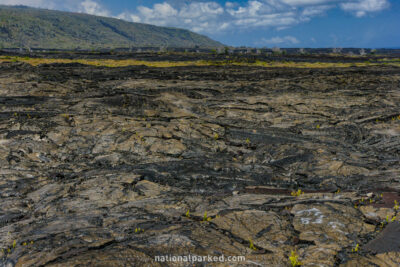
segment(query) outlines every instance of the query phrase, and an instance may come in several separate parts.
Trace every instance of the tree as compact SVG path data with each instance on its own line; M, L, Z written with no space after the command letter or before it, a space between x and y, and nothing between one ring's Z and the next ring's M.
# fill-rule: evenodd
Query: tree
M224 47L224 50L225 54L229 54L229 47Z

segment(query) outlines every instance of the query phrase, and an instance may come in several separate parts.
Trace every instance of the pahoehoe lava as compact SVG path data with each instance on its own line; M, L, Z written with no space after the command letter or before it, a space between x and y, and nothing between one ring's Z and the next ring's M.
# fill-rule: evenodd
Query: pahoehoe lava
M386 225L399 220L394 202L399 201L400 109L400 68L388 65L340 68L269 68L250 66L200 66L157 68L141 66L114 68L88 66L80 64L44 64L36 66L16 62L0 63L0 266L119 266L167 266L174 264L154 262L155 255L246 255L246 262L229 264L236 266L289 266L289 254L296 250L304 266L359 266L400 264L400 250L390 243L391 232L379 233ZM385 250L376 248L380 241L385 243Z

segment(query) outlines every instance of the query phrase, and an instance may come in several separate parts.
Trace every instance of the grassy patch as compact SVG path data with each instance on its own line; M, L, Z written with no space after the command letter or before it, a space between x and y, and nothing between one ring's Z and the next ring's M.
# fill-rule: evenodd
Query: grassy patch
M29 64L35 66L42 64L65 63L78 63L86 65L98 66L109 67L120 67L133 66L144 65L150 67L173 67L194 65L197 66L208 65L207 63L199 61L184 61L180 62L158 61L144 61L129 59L118 60L110 59L62 59L40 58L12 57L0 57L0 62L4 62L8 61L15 62L24 62Z
M18 57L0 56L0 62L24 62L34 66L42 64L65 63L78 63L86 65L109 67L116 67L137 66L142 65L150 67L157 67L161 68L170 67L197 66L252 66L276 68L338 68L359 67L372 66L389 65L400 66L400 62L394 61L389 63L387 62L372 63L367 61L358 63L345 63L317 62L313 63L307 62L275 61L265 62L267 61L244 62L230 60L222 61L207 61L203 60L193 61L179 61L175 62L169 61L145 61L130 59L123 59L119 60L111 59L62 59L40 58Z

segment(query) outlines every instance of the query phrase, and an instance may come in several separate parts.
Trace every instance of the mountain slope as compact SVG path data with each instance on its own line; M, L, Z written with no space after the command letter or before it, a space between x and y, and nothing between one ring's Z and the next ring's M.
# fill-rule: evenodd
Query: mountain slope
M222 44L202 35L197 34L186 30L174 28L160 27L146 24L126 22L122 20L83 14L32 8L21 6L8 6L0 5L0 46L9 48L22 47L56 49L86 49L109 48L138 47L152 46L183 47L217 47L222 46Z

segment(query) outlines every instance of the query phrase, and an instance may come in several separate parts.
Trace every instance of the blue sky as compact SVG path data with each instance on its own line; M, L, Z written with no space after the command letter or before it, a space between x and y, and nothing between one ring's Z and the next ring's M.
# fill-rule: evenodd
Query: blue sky
M64 0L0 0L0 4L20 4L37 7L86 13L120 18L128 21L183 28L204 34L227 45L240 46L271 47L362 47L368 48L400 47L400 0L229 0L206 0L202 1L192 0Z

